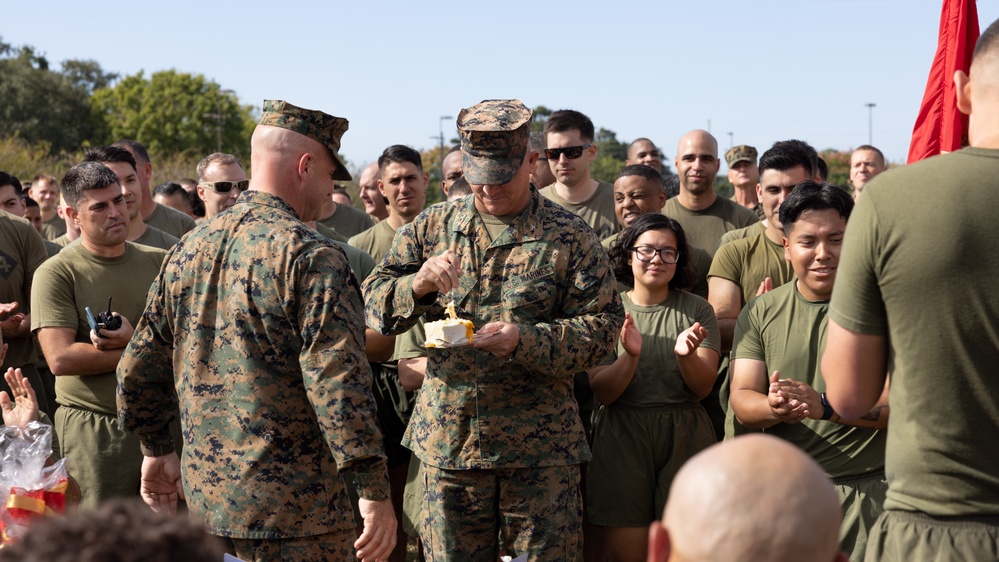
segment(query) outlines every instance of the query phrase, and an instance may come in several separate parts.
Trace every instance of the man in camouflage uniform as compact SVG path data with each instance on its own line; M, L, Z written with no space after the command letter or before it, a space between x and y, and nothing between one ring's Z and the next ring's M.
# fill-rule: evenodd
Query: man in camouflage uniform
M463 170L475 196L449 204L432 206L399 232L392 250L365 282L367 324L385 334L403 332L426 312L430 320L440 318L451 291L459 316L473 321L478 329L472 346L429 350L426 377L403 443L421 459L425 473L424 516L420 533L429 560L496 560L498 535L513 556L526 554L533 560L574 560L580 548L581 508L578 491L579 464L591 458L572 391L572 375L599 363L608 353L621 326L622 309L605 252L583 219L540 196L528 179L537 155L527 149L531 113L519 100L488 100L460 113L457 122L462 144Z
M347 120L269 99L251 141L253 182L231 209L195 229L174 248L150 291L147 307L119 367L118 408L123 429L138 434L144 455L141 492L144 500L156 510L173 510L182 482L189 508L216 535L228 538L229 549L244 560L349 560L356 555L364 561L384 560L395 544L395 519L391 509L381 437L375 425L370 370L365 360L361 296L342 250L301 222L315 220L335 181L351 179L336 155ZM182 466L166 431L166 414L176 388L184 437ZM365 530L354 543L352 511L338 471L347 470L357 485Z

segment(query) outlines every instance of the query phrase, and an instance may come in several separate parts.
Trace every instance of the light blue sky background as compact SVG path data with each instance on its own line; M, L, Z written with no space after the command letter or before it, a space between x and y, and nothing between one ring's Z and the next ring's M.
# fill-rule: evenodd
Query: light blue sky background
M342 153L355 167L374 160L384 147L398 142L419 148L435 147L441 116L452 116L444 122L446 138L454 137L454 117L460 109L487 98L518 97L528 105L578 109L625 141L646 135L656 141L672 161L679 136L694 128L711 128L723 152L731 143L756 145L761 151L777 140L800 137L819 149L848 149L868 141L868 101L877 104L873 111L873 140L891 161L903 163L936 44L942 0L865 0L621 1L385 2L295 1L281 2L186 0L108 3L39 1L3 3L1 33L6 43L32 45L55 63L70 58L97 60L106 70L129 74L167 69L203 74L235 92L242 103L259 106L263 99L275 98L349 118L350 129L343 138ZM999 1L978 0L981 29L999 17Z

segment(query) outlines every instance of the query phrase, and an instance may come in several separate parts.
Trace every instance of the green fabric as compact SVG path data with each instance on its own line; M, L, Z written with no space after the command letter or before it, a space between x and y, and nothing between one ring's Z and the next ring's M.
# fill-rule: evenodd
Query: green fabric
M414 325L425 312L428 320L443 318L446 296L435 292L414 300L411 283L424 261L449 249L460 256L459 286L453 291L459 317L471 320L477 329L494 320L516 324L521 338L513 354L503 358L473 347L428 350L427 374L403 443L428 464L451 469L483 469L574 464L589 460L589 453L572 388L573 375L594 366L613 348L623 317L607 257L594 234L578 216L533 193L522 215L491 243L470 196L447 205L434 205L399 231L391 250L363 285L367 325L385 334L400 334Z
M871 529L883 511L883 506L888 486L884 473L879 471L873 474L846 480L834 482L843 513L840 531L840 548L849 555L849 559L855 561L863 560Z
M177 238L182 238L185 234L196 226L195 220L185 213L168 206L156 203L155 210L143 221L147 226L151 226Z
M338 203L333 213L328 218L317 220L317 222L334 229L343 236L349 238L361 233L369 229L376 224L373 218L362 210L355 208L351 206Z
M43 238L49 240L53 240L65 234L67 230L65 220L56 213L51 220L42 222L42 229L41 233Z
M743 306L756 296L760 285L766 277L771 277L774 289L795 278L791 263L785 258L783 245L772 242L763 232L759 234L722 245L715 254L711 264L708 276L721 278L732 282L741 288Z
M715 436L710 420L702 407L696 403L677 406L635 408L616 407L616 403L608 407L601 408L594 423L593 458L587 466L587 509L590 522L596 525L618 527L644 527L661 518L669 489L678 470L691 457L715 443Z
M680 223L687 237L688 243L701 247L713 255L719 247L720 239L726 232L751 225L759 221L754 212L726 198L718 196L712 204L703 210L693 211L682 206L677 197L670 198L662 209L662 213Z
M359 284L372 272L376 264L373 258L365 252L346 243L347 242L333 241L345 252L349 264Z
M811 302L804 299L798 291L795 283L789 283L753 300L742 311L737 322L732 353L733 361L748 359L765 361L767 374L779 370L781 378L789 378L806 383L818 392L825 392L825 382L819 371L819 364L826 337L828 301ZM783 438L798 446L814 458L831 478L856 476L884 469L886 431L853 427L827 421L807 419L795 424L778 423L765 431Z
M369 254L377 263L381 262L384 257L392 247L392 245L396 232L388 222L387 220L383 220L366 230L349 238L348 243L353 246Z
M719 247L729 242L740 239L750 237L765 231L766 227L765 223L762 220L749 226L726 232L722 237L720 241Z
M999 254L994 247L999 236L996 208L999 150L969 148L932 158L879 175L866 187L849 221L829 316L840 325L853 332L886 336L890 354L891 384L886 470L890 486L885 508L928 513L935 516L995 515L999 510L999 450L995 440L999 430L999 331L995 330L999 307L999 292L995 287L999 272Z
M939 519L918 513L903 511L886 510L877 521L871 531L865 558L865 562L935 562L999 560L999 519L992 517L976 520L972 518L959 518Z
M49 258L42 239L28 221L5 212L0 211L0 302L7 303L18 302L20 307L14 312L27 313L32 311L30 295L31 287L37 270ZM32 334L27 334L19 337L3 339L10 346L2 366L2 372L11 367L18 367L38 361Z
M645 306L634 304L627 292L620 293L626 313L631 313L634 322L642 337L642 351L635 374L627 388L611 406L647 407L698 402L698 398L692 393L682 378L674 350L677 337L697 321L709 332L701 346L718 351L720 342L717 320L709 303L702 298L680 290L673 290L665 301L657 305ZM623 346L618 339L614 357L625 353Z
M90 344L90 329L84 310L88 305L95 314L106 310L108 297L112 297L112 310L127 318L132 326L136 326L145 306L148 289L159 271L166 252L153 248L127 243L124 254L114 258L105 258L94 255L81 244L68 247L40 267L32 289L32 301L46 304L33 311L31 325L33 331L48 327L71 328L77 330L76 341ZM70 406L114 416L116 412L115 392L117 384L114 370L103 374L80 376L64 375L56 377L57 402L61 405Z
M616 219L613 194L613 184L598 180L598 186L593 195L585 201L577 203L571 203L559 196L555 189L555 184L551 184L539 191L541 195L580 216L595 232L598 238L603 239L620 230Z
M347 243L349 240L334 229L319 222L315 222L315 230L334 241Z
M425 330L424 326L426 321L425 318L421 316L417 323L405 332L396 336L395 343L395 349L392 360L396 361L403 359L423 357L427 355L427 350L422 346L426 340Z
M81 508L93 508L105 500L116 497L138 497L141 464L143 457L140 451L138 437L124 432L118 428L117 417L70 407L60 407L55 414L55 428L62 446L63 457L68 459L70 473L79 483L82 493Z
M133 243L164 250L168 250L179 241L179 238L174 236L154 227L147 225L146 231L139 237Z

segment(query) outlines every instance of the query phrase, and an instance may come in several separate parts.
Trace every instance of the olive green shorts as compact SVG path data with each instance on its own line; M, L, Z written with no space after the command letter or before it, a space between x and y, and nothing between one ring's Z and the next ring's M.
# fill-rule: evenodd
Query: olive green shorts
M921 513L886 509L872 528L865 556L865 561L906 562L944 561L961 560L972 561L999 560L999 517L931 517Z
M593 457L587 467L587 516L593 525L616 527L644 527L661 518L670 485L680 467L692 456L715 443L715 433L710 419L700 403L641 408L614 406L600 408L594 424Z
M843 515L840 533L840 548L850 556L850 560L858 561L863 560L871 529L882 512L888 485L884 472L880 471L852 478L842 478L833 480L839 497Z
M61 405L55 415L55 428L62 450L62 456L69 460L68 471L79 483L82 494L81 507L94 507L102 501L114 497L138 497L141 466L143 458L140 450L138 437L133 434L128 434L119 429L117 417Z

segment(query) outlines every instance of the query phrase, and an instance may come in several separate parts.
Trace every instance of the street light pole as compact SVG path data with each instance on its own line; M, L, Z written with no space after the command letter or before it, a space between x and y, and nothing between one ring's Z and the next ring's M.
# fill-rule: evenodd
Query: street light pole
M728 132L727 134L729 137L729 149L730 149L734 146L734 142L733 139L734 133L732 132Z
M444 148L444 143L443 122L454 118L451 116L440 116L439 121L440 134L439 138L440 146L440 161L441 167L443 164L443 160L445 155ZM442 181L445 178L441 177Z
M873 146L872 125L872 117L873 109L877 105L874 103L867 103L864 105L868 108L869 118L869 140L868 144Z

